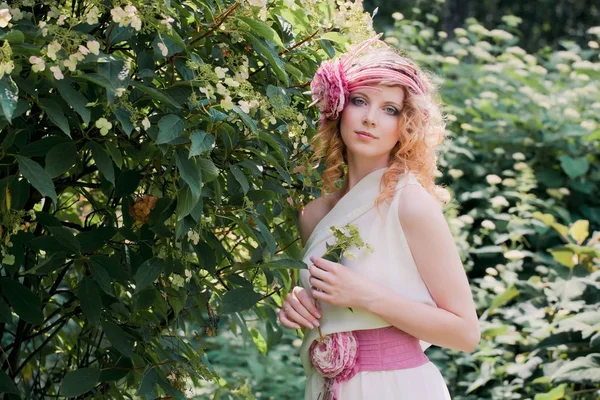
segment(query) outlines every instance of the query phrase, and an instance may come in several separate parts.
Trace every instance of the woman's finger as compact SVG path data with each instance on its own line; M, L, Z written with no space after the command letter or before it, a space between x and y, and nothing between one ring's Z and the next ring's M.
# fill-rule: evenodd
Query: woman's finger
M328 283L314 277L309 277L309 282L314 289L325 292L329 292L330 287L332 286L328 284Z
M296 323L293 322L288 319L283 309L281 309L279 313L279 319L282 325L288 328L293 329L299 329L302 327Z
M317 320L321 318L321 313L317 306L314 300L309 294L307 290L303 290L298 292L296 296L298 300L309 312L313 318Z
M331 274L324 270L320 268L316 265L314 264L309 268L309 272L311 276L321 280L327 282L331 283L331 278L332 280Z
M312 329L316 326L309 320L312 319L309 312L302 306L302 313L307 315L308 319L303 316L296 308L292 306L288 306L284 305L284 312L286 317L291 321L311 329Z

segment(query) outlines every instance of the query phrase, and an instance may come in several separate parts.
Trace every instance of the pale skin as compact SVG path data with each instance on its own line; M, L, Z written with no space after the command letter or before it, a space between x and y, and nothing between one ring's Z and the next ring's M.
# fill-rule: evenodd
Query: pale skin
M410 185L403 189L398 205L401 225L419 272L438 308L413 301L340 264L317 257L310 257L313 264L309 267L311 291L297 285L286 297L279 313L281 324L292 329L316 327L321 316L320 310L315 305L314 299L342 307L361 308L374 314L406 333L437 346L469 352L475 349L480 339L479 324L469 284L453 238L439 203L421 186ZM318 222L329 212L341 197L366 175L378 169L387 167L390 151L398 140L399 120L405 93L401 87L378 86L373 89L362 89L350 94L350 102L341 114L340 131L347 150L348 173L342 189L312 201L301 212L299 220L301 240L305 243ZM367 132L375 138L366 137L359 132Z

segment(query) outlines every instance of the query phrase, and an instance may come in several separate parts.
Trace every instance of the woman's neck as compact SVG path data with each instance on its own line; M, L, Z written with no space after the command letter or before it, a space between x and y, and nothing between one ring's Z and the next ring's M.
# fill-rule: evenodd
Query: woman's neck
M384 168L388 168L388 163L372 163L368 164L364 163L361 165L357 165L354 163L349 163L347 169L347 173L344 179L344 182L340 191L341 196L345 195L349 191L360 181L366 176L375 171Z

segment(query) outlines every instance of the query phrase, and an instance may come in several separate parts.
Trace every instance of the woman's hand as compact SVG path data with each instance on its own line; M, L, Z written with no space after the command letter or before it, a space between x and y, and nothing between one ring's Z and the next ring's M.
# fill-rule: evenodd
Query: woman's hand
M312 329L320 325L317 319L321 319L321 314L315 303L314 299L310 295L303 287L297 286L286 296L279 314L279 319L282 325L291 329L299 329L303 326Z
M314 298L340 307L354 307L363 308L373 292L377 290L373 283L366 277L338 263L326 260L315 256L310 258L313 264L308 268L311 276L309 281L312 287L312 294Z

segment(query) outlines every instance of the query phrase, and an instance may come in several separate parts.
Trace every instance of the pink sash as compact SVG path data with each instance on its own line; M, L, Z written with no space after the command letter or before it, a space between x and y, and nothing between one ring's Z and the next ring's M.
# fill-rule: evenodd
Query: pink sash
M392 326L382 328L352 331L357 341L358 358L351 372L332 378L324 378L324 393L323 400L339 400L339 384L349 380L361 371L388 371L413 368L426 364L430 360L423 352L418 339Z

